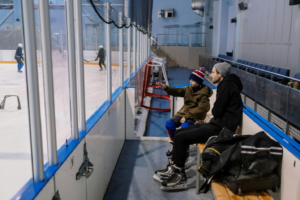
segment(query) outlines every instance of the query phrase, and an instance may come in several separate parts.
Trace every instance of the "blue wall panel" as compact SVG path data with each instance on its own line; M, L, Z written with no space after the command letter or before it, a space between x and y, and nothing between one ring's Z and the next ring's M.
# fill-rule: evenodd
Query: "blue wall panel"
M194 24L198 22L202 22L202 17L197 14L192 10L191 5L191 1L181 0L153 0L153 4L152 21L153 21L152 26L152 36L156 36L158 34L163 34L164 30L163 26L168 25L172 25L176 24L181 25ZM175 10L175 14L173 18L158 18L158 14L157 14L159 10L163 10L165 9L173 9Z

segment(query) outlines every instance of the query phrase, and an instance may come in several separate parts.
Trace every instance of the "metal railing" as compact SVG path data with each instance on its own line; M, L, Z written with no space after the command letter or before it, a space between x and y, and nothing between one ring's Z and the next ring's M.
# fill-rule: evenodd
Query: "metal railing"
M206 33L184 33L180 34L157 34L157 41L160 45L165 46L180 46L199 47L203 47L205 46L202 40L203 36Z
M175 57L168 53L168 51L164 49L161 45L158 44L156 40L154 40L151 36L151 40L156 44L157 50L162 50L167 56L166 60L168 64L168 57L169 57L173 60L178 64L181 65L181 64Z

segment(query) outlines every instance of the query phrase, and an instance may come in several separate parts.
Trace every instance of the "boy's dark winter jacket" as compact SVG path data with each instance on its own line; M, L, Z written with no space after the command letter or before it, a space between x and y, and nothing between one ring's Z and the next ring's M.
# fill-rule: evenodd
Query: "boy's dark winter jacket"
M22 49L21 47L18 47L16 51L15 56L22 57L23 56Z
M212 112L214 118L211 119L210 124L215 125L221 128L225 127L233 132L235 132L238 125L242 117L243 105L241 98L240 92L243 90L243 86L239 77L234 74L230 74L223 79L219 84L217 88L217 95Z
M206 119L206 115L210 108L209 97L212 96L213 92L211 89L204 85L202 85L200 90L193 92L193 87L189 86L185 88L176 88L168 86L164 89L168 94L173 96L184 97L184 104L182 108L177 112L176 116L183 117L185 117L185 119L193 119L197 121Z

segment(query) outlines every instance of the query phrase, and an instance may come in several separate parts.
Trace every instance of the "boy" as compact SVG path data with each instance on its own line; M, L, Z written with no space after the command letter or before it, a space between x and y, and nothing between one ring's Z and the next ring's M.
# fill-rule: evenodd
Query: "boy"
M105 71L106 69L105 60L106 52L102 44L101 46L100 44L98 54L97 53L97 58L95 60L96 62L98 58L100 58L99 62L100 70L98 71L102 71L103 70L102 66L103 64Z
M208 86L203 85L204 75L203 71L195 70L189 77L191 85L185 88L176 88L168 86L159 82L155 83L162 89L165 90L168 94L173 96L184 97L184 104L182 108L177 112L175 116L170 119L166 122L166 128L170 138L173 142L175 132L177 127L185 128L191 125L195 124L195 122L202 122L206 117L206 115L210 108L209 97L212 96L213 92ZM172 147L166 154L168 157L172 156Z

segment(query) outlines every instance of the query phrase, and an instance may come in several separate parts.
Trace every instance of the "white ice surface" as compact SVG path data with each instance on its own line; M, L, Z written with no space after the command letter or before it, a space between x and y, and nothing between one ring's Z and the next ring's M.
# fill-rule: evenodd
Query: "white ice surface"
M0 109L0 171L2 175L0 181L0 200L12 198L21 187L32 178L30 144L29 125L28 110L25 65L22 69L23 73L17 73L17 64L0 64L0 104L5 95L19 95L22 110L17 110L17 101L15 97L11 97L6 100L5 109ZM56 118L57 142L57 148L59 149L71 135L70 124L69 88L68 73L68 68L66 63L58 63L53 68ZM107 98L106 90L107 86L106 71L99 71L99 66L95 65L85 65L84 69L85 73L85 89L86 111L86 119L88 119L102 104ZM39 74L39 84L42 126L42 134L44 157L44 163L47 163L47 147L45 123L45 113L44 104L43 83L42 68L38 66ZM112 86L113 92L120 86L119 76L119 67L112 67Z

